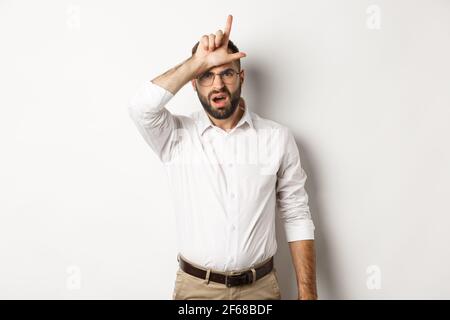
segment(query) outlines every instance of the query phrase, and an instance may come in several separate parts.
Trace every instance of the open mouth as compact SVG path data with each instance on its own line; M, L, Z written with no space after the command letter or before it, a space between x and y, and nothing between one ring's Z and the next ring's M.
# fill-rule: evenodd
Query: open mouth
M224 94L219 94L214 96L213 96L211 100L215 106L220 107L225 106L228 100L228 96Z

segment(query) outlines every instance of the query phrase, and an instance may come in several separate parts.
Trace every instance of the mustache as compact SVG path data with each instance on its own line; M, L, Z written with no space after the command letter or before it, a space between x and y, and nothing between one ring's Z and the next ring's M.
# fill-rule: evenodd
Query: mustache
M209 93L208 98L210 100L212 95L217 94L223 93L228 95L229 96L231 95L229 91L227 90L223 90L221 91L213 91Z

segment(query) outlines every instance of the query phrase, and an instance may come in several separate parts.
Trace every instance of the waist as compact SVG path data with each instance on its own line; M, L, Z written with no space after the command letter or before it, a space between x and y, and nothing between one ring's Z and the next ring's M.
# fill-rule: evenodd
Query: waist
M224 284L228 287L250 284L255 282L268 274L273 270L274 262L273 256L265 260L246 269L236 270L225 272L206 268L191 262L186 259L179 253L177 258L179 262L180 269L189 274L198 278Z
M268 257L262 260L258 259L260 262L252 262L257 258L253 257L250 259L248 263L243 262L243 265L237 267L233 267L229 265L222 265L222 263L202 263L191 259L180 253L178 253L177 258L178 262L182 259L197 268L205 270L209 270L225 275L235 274L243 272L248 270L252 268L256 268L261 266L273 259L275 253L269 253ZM209 262L212 258L208 259Z
M185 235L178 238L178 253L188 261L201 268L214 270L223 273L235 271L237 272L243 270L259 265L275 255L277 251L277 242L274 233L270 233L263 238L252 238L247 240L245 244L237 242L234 238L223 238L223 241L218 241L208 236L195 236L195 241L191 241L194 237L189 238Z

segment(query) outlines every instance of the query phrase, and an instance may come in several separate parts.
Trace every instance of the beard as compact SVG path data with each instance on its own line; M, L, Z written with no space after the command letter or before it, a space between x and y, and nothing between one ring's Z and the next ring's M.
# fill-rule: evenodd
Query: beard
M226 86L220 91L213 91L209 93L208 97L201 96L197 89L197 94L200 101L205 111L213 118L221 120L229 118L235 111L238 106L240 101L241 91L241 85L239 85L238 89L231 94ZM212 103L211 96L218 93L224 93L228 95L229 99L227 105L220 109L213 107L211 103Z

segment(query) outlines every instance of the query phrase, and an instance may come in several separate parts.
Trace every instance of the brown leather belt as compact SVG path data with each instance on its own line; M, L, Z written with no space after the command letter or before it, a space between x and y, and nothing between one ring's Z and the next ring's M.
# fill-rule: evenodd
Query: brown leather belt
M213 281L219 283L225 284L227 287L231 287L236 286L253 283L264 276L272 271L273 267L273 256L269 260L262 265L255 268L252 268L238 273L228 274L219 273L210 271L209 276L209 281ZM208 270L201 269L191 264L183 259L181 255L178 255L178 259L180 268L185 272L193 276L203 279L207 280Z

